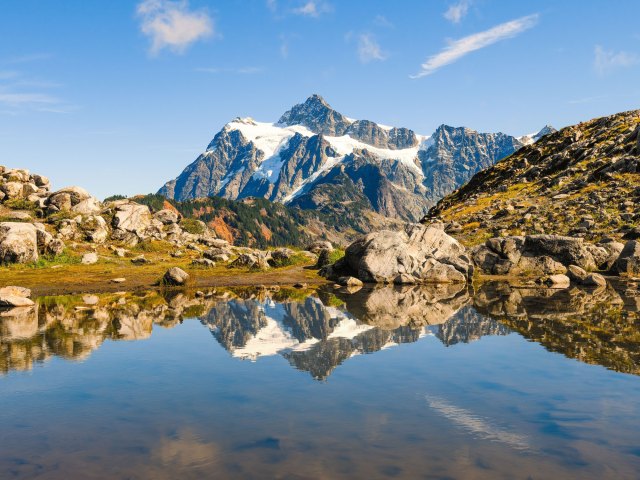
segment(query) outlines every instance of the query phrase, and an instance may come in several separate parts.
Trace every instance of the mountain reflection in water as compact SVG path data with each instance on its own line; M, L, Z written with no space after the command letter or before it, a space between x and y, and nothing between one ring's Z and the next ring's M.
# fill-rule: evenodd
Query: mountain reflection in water
M589 291L576 289L558 290L513 288L506 284L487 284L472 294L460 286L364 288L356 292L328 289L313 291L254 289L211 291L200 297L188 292L90 295L39 298L35 307L0 311L0 373L28 369L55 356L72 360L84 360L105 341L143 340L151 336L154 326L170 328L195 317L209 329L216 341L234 357L255 362L264 356L281 355L296 369L309 372L315 379L326 379L336 367L355 355L368 354L433 335L447 346L471 342L487 335L504 335L515 332L554 351L587 363L598 364L617 371L640 374L640 293L634 284Z

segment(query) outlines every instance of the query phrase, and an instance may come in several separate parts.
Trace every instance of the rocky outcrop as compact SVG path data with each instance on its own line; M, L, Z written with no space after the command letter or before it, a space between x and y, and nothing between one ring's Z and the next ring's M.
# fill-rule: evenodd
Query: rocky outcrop
M464 246L448 235L442 229L432 226L428 227L417 224L408 224L403 231L380 231L365 236L353 243L346 249L345 256L335 264L325 268L321 273L330 278L352 275L365 282L382 283L391 283L402 274L405 283L464 283L473 273L473 265Z
M523 148L496 164L479 172L463 186L438 202L437 206L430 210L424 222L441 221L456 227L461 239L470 244L476 243L481 237L533 234L550 234L579 237L594 243L607 239L616 241L634 239L640 216L637 207L640 201L640 157L636 149L640 119L640 111L636 110L590 120L545 135L536 142Z
M592 253L594 249L579 238L554 235L530 235L526 236L513 236L493 238L486 241L484 245L476 247L472 250L472 257L480 272L487 275L550 275L566 273L568 265L575 265L587 270L593 270L597 268L597 263Z

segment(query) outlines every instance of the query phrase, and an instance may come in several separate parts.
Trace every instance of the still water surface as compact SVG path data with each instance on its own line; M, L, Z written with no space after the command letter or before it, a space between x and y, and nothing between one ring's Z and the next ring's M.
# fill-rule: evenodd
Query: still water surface
M133 479L216 478L369 478L490 479L513 478L637 479L640 473L640 292L634 284L596 291L515 289L504 285L485 286L473 294L455 289L386 288L353 292L326 290L317 292L250 290L212 292L198 299L192 293L162 294L157 292L40 298L37 308L0 312L0 478L129 478Z

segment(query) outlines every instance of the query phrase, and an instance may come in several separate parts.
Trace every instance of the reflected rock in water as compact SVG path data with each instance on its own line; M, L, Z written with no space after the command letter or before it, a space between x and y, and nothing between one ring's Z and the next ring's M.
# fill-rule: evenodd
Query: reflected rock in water
M12 370L29 370L37 363L43 362L54 356L72 360L81 360L87 357L107 339L116 340L141 340L150 337L153 325L172 326L179 323L183 317L195 316L191 313L201 313L202 309L192 312L193 308L202 304L202 300L190 299L183 295L175 295L171 298L164 298L155 291L140 295L105 295L96 299L93 295L89 305L82 296L47 297L39 299L35 306L0 311L0 373L6 373Z
M255 361L262 356L281 355L296 368L308 372L316 379L326 379L336 367L355 355L373 353L399 344L414 342L430 333L428 327L452 322L456 324L445 332L457 331L455 342L478 338L485 332L502 332L494 321L474 318L476 324L467 330L466 337L461 326L467 316L458 318L455 314L470 301L464 285L440 285L426 287L398 287L364 288L351 294L343 290L320 290L317 297L313 296L297 301L274 302L271 298L240 298L216 304L201 320L210 330L219 343L235 357Z
M456 284L438 284L440 285L394 287L388 286L370 289L364 288L355 293L346 295L339 291L335 294L344 302L347 310L355 317L361 321L374 326L386 329L392 329L402 326L420 327L444 323L470 301L466 285Z
M575 289L513 288L506 284L486 284L471 298L463 285L365 287L351 294L343 289L322 288L317 292L290 290L246 289L209 293L199 297L186 293L168 293L108 294L97 296L64 296L38 299L35 306L0 311L0 372L31 369L33 365L55 356L73 360L85 359L105 341L145 340L155 327L171 328L187 318L197 318L211 333L217 342L234 357L254 361L264 356L281 355L295 368L309 372L315 379L326 379L336 367L355 355L372 353L432 335L447 346L474 341L486 335L505 335L512 331L566 356L624 372L640 374L640 292L635 284L602 288L592 291Z
M548 350L591 364L598 364L610 369L627 373L640 374L640 317L638 313L638 291L633 289L615 289L611 286L589 291L576 288L559 290L539 288L513 288L506 284L489 284L482 287L473 300L477 310L498 320L512 330L532 341L538 342Z

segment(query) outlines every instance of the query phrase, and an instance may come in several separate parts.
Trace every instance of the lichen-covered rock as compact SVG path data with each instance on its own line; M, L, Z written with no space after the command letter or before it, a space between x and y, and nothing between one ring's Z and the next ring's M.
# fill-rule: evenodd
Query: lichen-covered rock
M26 263L38 261L38 253L37 230L33 224L18 222L2 222L0 225L0 264L15 263Z

